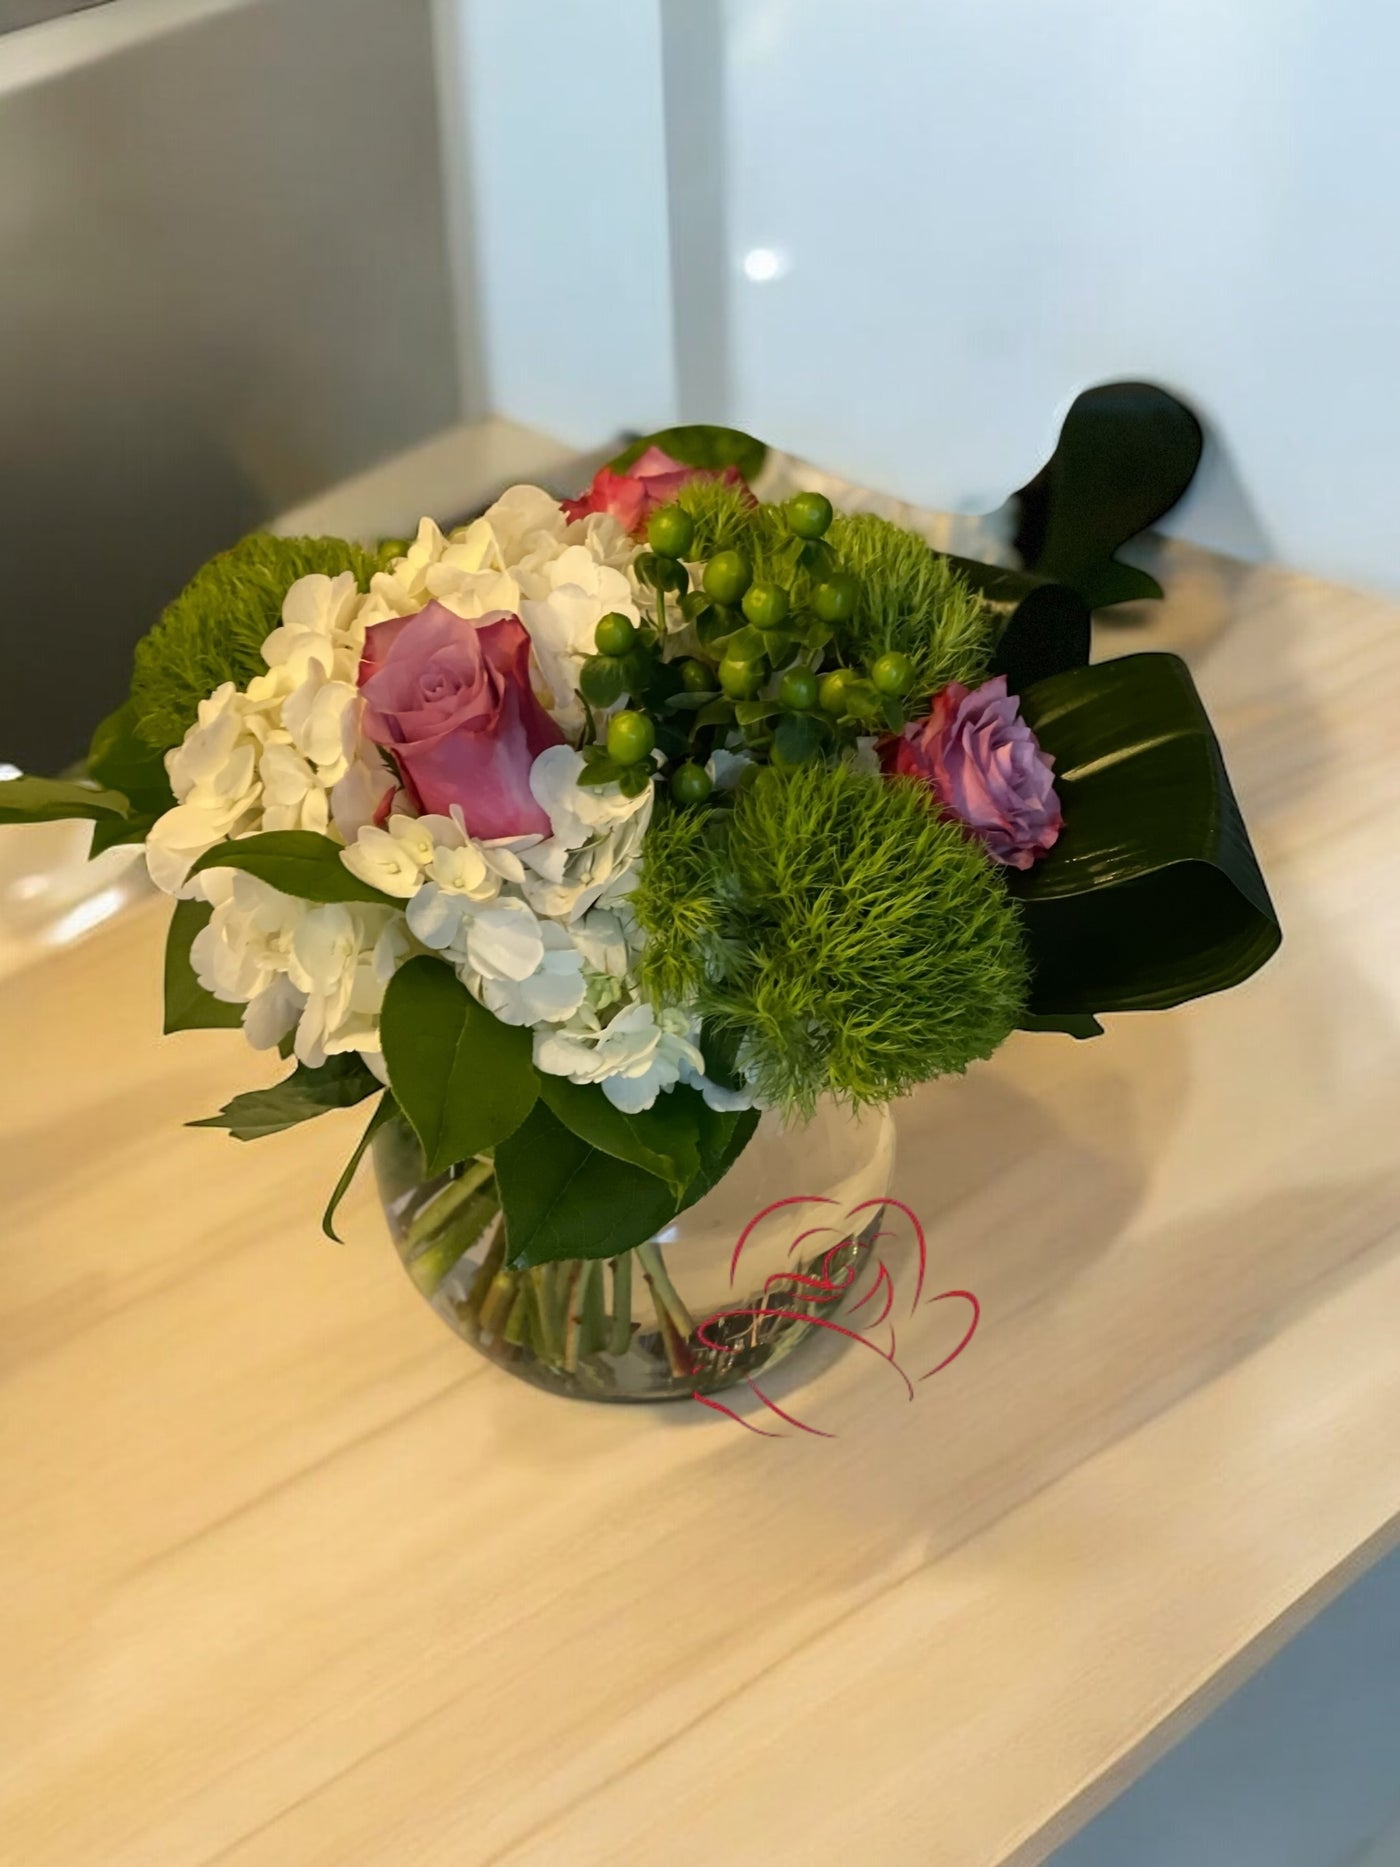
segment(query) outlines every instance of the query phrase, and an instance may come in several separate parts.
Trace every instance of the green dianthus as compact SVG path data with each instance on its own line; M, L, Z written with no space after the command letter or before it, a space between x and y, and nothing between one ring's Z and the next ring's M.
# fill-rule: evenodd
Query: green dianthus
M333 576L350 569L363 590L383 561L380 553L337 538L285 538L257 532L207 562L136 646L130 695L136 729L149 746L162 751L179 744L196 715L199 703L225 681L243 687L266 668L261 655L262 642L279 624L283 599L292 583L311 572Z
M992 611L943 556L934 553L922 538L873 514L838 515L827 536L845 569L856 578L859 592L855 616L842 634L852 656L870 666L884 653L907 655L914 672L913 696L927 697L952 680L975 686L984 678L997 633Z
M845 765L763 769L726 813L711 813L708 836L678 816L660 819L649 834L633 906L650 939L643 961L643 982L659 999L683 997L740 1043L744 1069L763 1101L805 1113L827 1092L857 1104L880 1102L990 1055L1017 1024L1025 1003L1029 969L1017 915L994 864L957 826L937 819L923 787L911 780L888 780Z

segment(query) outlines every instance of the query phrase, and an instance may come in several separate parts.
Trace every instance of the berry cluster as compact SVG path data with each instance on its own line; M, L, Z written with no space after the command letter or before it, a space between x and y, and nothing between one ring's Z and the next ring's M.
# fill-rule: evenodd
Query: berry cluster
M609 708L625 695L631 704L609 719L605 743L586 750L585 784L617 783L634 796L655 776L654 750L661 749L673 799L686 806L704 802L713 787L705 765L716 746L739 746L756 762L795 767L853 744L862 733L899 730L905 722L904 701L916 677L906 654L882 653L866 668L852 652L851 630L861 599L859 582L844 569L826 536L834 518L831 502L819 492L802 492L781 508L785 535L761 580L743 550L720 549L699 565L696 588L686 562L695 543L695 522L678 504L661 507L650 517L646 549L635 559L634 574L654 593L655 621L639 628L618 612L605 615L596 626L595 653L583 666L579 688L590 706ZM690 650L683 658L662 658L668 640ZM679 608L682 628L671 629L667 612L670 601Z

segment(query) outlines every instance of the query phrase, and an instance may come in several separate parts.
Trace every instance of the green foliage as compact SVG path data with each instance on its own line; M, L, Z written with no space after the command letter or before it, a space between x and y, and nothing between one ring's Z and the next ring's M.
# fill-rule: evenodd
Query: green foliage
M1022 713L1055 762L1055 781L1065 818L1064 831L1044 860L1009 881L1020 908L1035 975L1029 1009L1043 1019L1125 1010L1161 1009L1237 984L1261 967L1281 943L1280 928L1228 778L1218 743L1186 665L1170 654L1143 653L1069 670L1030 686L1021 697Z
M712 812L672 807L658 797L629 905L647 940L638 963L643 989L656 1004L687 1003L696 997L708 974L719 967L722 957L723 927L721 868L726 820Z
M615 1257L643 1243L669 1221L695 1203L723 1177L750 1140L758 1121L757 1110L723 1115L709 1109L695 1092L675 1090L658 1098L658 1107L683 1093L692 1097L699 1165L681 1190L599 1142L616 1142L616 1129L589 1139L559 1118L543 1094L521 1126L495 1149L495 1172L504 1214L511 1265L520 1268L562 1260Z
M314 1068L299 1063L290 1077L266 1089L238 1095L215 1116L192 1122L186 1126L226 1128L239 1141L250 1141L280 1131L327 1112L359 1103L382 1087L356 1052L330 1057L324 1065Z
M401 907L401 902L384 894L352 873L341 859L342 845L317 832L293 830L265 832L219 844L202 854L189 871L193 875L213 868L234 868L251 874L284 894L315 902L363 902L381 906Z
M844 569L855 577L860 590L855 617L843 633L852 658L872 665L884 653L907 655L914 671L913 696L921 700L952 680L975 686L985 675L997 633L992 612L946 559L915 534L873 514L837 515L827 536Z
M774 581L786 587L792 580L791 559L778 555L791 538L780 508L769 504L755 505L742 488L714 481L693 481L682 488L675 503L692 518L695 529L690 555L693 560L707 560L722 551L739 550L748 558L757 581Z
M631 1115L617 1109L599 1086L576 1084L563 1077L540 1074L540 1097L557 1119L581 1139L618 1160L628 1162L665 1181L678 1197L701 1168L698 1139L704 1102L696 1091L681 1085L658 1097L651 1108Z
M806 765L791 771L770 766L737 795L722 845L704 844L683 880L666 873L677 838L663 819L660 863L653 860L650 838L634 903L652 941L644 963L646 988L657 995L684 972L683 942L669 940L662 927L667 911L704 930L699 946L703 979L689 971L690 996L717 1031L739 1039L745 1072L764 1101L806 1112L824 1092L860 1103L884 1101L935 1075L961 1072L971 1061L988 1056L1016 1025L1026 1000L1028 964L1016 914L995 865L957 826L937 820L921 785L871 776L848 765Z
M322 1228L326 1236L336 1243L342 1242L334 1228L334 1221L340 1204L349 1190L361 1162L378 1130L398 1114L397 1104L391 1092L386 1090L379 1100L371 1117L337 1182L323 1215Z
M753 481L761 471L767 455L767 445L741 431L711 424L688 424L650 433L633 442L609 463L615 472L624 472L652 445L658 446L672 458L692 467L715 470L736 466L747 481Z
M136 729L149 746L162 751L179 744L197 713L199 702L227 680L241 687L266 669L260 653L263 641L279 623L283 599L292 582L312 572L333 576L350 569L363 589L380 565L380 553L338 538L284 538L256 532L207 562L136 646L130 700Z
M134 812L152 821L176 803L165 769L163 754L146 742L136 730L133 705L129 700L100 722L92 735L86 769L91 780L125 794Z
M201 986L191 966L190 951L194 938L209 921L214 910L209 903L191 900L177 901L168 931L164 962L164 1032L168 1035L181 1030L236 1028L241 1024L246 1006L219 1000Z
M128 814L128 800L123 793L94 787L85 783L25 775L0 782L0 823L39 822L86 818L96 821L123 821Z
M381 1030L385 1063L396 1100L420 1140L430 1176L487 1150L517 1129L533 1107L539 1092L529 1028L503 1024L473 998L442 959L420 955L398 970L389 984L382 1007Z

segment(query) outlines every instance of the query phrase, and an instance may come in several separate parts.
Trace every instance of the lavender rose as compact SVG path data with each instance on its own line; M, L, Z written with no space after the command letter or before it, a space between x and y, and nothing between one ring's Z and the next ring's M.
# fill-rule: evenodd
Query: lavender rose
M460 804L468 833L484 839L550 832L550 821L532 794L529 781L532 763L540 751L563 742L563 734L533 695L529 679L530 638L518 617L503 611L466 621L435 601L417 614L372 625L367 631L358 682L365 701L364 735L392 755L411 803L419 811L446 815Z
M929 785L945 816L963 824L997 862L1025 870L1053 846L1064 824L1052 778L1054 758L1043 751L1007 689L1005 676L997 676L973 690L951 682L932 698L930 715L906 725L901 736L885 741L880 753L886 772L914 777Z

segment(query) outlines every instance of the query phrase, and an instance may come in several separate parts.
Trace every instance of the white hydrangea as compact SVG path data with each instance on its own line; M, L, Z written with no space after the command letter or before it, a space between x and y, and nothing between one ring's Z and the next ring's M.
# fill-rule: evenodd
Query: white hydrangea
M545 750L533 763L530 785L551 832L488 841L470 836L460 806L448 816L385 812L396 779L378 749L363 738L357 678L367 627L439 602L467 620L502 609L519 615L531 638L537 696L574 741L586 721L576 684L602 615L615 610L638 623L647 600L630 573L637 546L606 513L570 523L548 492L513 486L479 519L446 535L426 518L409 549L361 593L352 574L306 576L291 586L262 652L266 668L242 693L228 682L201 704L196 722L165 761L177 803L151 830L146 853L153 878L166 892L203 895L214 911L191 950L196 976L218 999L245 1005L244 1030L255 1047L272 1048L292 1036L295 1055L310 1067L354 1049L383 1077L378 1015L392 971L414 952L437 952L496 1018L532 1030L538 1068L600 1085L619 1109L639 1111L680 1082L699 1087L714 1107L744 1107L747 1101L706 1081L695 1019L678 1008L655 1012L641 999L635 970L642 938L627 906L652 808L652 786L629 798L617 785L583 786L584 758L571 742ZM388 899L384 905L297 901L244 873L218 869L188 880L195 859L224 840L271 830L311 830L342 842L345 867ZM722 753L715 756L717 782L734 781Z

